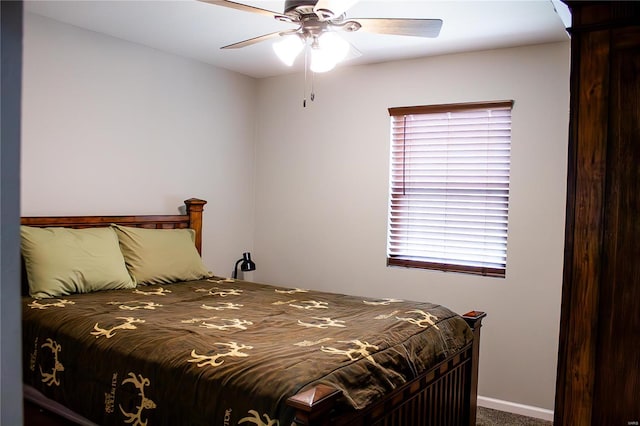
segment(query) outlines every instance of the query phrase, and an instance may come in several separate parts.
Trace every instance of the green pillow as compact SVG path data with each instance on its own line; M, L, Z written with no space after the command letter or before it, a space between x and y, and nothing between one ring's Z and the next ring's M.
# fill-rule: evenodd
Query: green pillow
M116 233L108 227L79 229L53 227L49 228L41 228L21 226L21 249L25 264L29 285L29 294L35 298L50 298L65 295L111 289L135 288L135 283L127 272L124 259L119 247Z
M195 231L191 229L151 229L111 225L116 231L127 268L138 284L160 284L201 279L213 276L204 266L195 246Z

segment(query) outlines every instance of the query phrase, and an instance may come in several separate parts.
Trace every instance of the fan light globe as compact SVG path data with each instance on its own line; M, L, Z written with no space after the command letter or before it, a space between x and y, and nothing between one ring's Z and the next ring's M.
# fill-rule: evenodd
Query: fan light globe
M318 37L317 46L312 46L311 55L311 62L310 67L311 71L318 73L329 71L335 67L335 65L346 57L349 50L349 44L339 36L333 32L327 32Z
M304 43L298 35L289 35L283 37L280 41L276 42L272 45L275 52L278 57L284 64L288 66L292 66L295 60L298 55L302 50L304 46Z
M333 69L337 63L333 58L330 52L319 48L311 48L311 54L310 71L317 73L321 73L329 71Z
M328 51L332 57L333 60L337 63L343 60L347 55L349 51L349 43L342 38L334 32L325 32L319 37L318 41L320 49Z

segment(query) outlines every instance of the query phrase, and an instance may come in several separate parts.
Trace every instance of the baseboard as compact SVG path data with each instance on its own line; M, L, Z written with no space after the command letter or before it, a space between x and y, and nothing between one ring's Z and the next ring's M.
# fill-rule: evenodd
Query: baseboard
M537 407L486 397L479 396L477 398L477 404L482 407L498 410L515 414L527 416L549 421L553 421L554 415L554 411Z

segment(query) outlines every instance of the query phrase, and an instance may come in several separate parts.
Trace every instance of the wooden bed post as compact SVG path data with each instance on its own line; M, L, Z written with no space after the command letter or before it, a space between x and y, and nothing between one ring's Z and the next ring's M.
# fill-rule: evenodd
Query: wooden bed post
M197 250L200 255L202 254L202 218L204 205L208 202L200 199L191 198L184 201L186 208L186 213L189 217L189 228L194 229L195 233L195 243Z
M296 409L295 417L292 426L328 425L330 412L336 402L337 398L341 396L342 392L332 387L320 384L306 391L299 393L287 399L287 404Z
M488 315L484 312L478 311L472 311L462 315L462 316L473 331L472 359L471 368L471 375L469 383L470 389L469 394L469 415L468 424L471 426L476 426L477 404L478 374L480 341L480 331L482 324L482 319Z

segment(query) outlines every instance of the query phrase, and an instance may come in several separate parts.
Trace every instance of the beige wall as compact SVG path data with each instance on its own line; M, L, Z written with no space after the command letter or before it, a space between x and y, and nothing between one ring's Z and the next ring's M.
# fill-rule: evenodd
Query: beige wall
M244 250L251 249L253 238L254 190L253 179L255 103L256 81L238 74L30 14L26 14L24 45L22 148L22 215L109 214L176 214L186 198L199 197L210 201L205 208L203 257L207 266L222 275L230 275L234 263Z
M254 258L258 265L257 280L363 295L433 301L446 305L461 313L475 308L489 313L483 330L479 393L483 396L553 410L562 270L566 176L569 92L569 42L563 43L437 57L339 69L315 79L316 101L302 109L303 80L299 74L260 80L256 159L256 228ZM507 99L514 99L507 279L385 267L389 137L388 107Z

